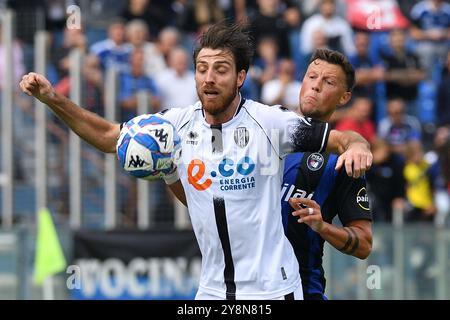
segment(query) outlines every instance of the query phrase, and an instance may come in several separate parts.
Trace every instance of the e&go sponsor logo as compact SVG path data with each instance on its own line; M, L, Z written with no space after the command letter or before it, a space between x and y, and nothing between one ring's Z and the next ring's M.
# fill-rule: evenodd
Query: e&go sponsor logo
M232 159L225 158L220 162L216 170L211 171L209 176L206 175L206 165L201 159L192 159L187 168L188 181L196 190L201 191L207 190L212 184L212 179L209 177L220 177L219 182L223 191L232 190L239 190L251 188L255 186L255 178L251 175L255 168L255 163L250 157L246 156L235 163ZM233 176L235 178L229 178Z

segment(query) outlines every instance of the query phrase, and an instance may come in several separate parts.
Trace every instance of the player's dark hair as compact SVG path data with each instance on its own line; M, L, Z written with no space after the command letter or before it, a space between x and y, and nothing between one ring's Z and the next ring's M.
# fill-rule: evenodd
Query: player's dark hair
M331 64L339 65L345 73L346 79L347 91L352 92L355 85L355 72L353 67L346 57L346 56L341 53L340 52L328 49L317 49L313 54L310 60L308 65L318 59L325 61Z
M251 38L249 32L244 25L230 23L226 21L222 21L222 22L212 25L206 32L202 34L197 42L193 55L194 60L194 64L196 64L196 59L201 49L206 48L227 50L231 52L234 58L237 72L243 70L248 71L251 60L253 56L254 50Z

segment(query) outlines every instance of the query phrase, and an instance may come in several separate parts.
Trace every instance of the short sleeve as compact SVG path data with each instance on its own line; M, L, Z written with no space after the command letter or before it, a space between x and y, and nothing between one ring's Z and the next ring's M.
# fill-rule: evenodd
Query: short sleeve
M330 131L329 124L325 122L314 120L310 118L302 117L295 113L283 107L277 106L273 106L269 114L269 118L266 120L267 128L274 130L279 139L278 142L279 158L284 158L288 153L303 152L323 152L326 148ZM267 133L273 138L273 133ZM273 144L276 140L272 140Z
M338 214L339 218L343 225L346 225L350 222L356 220L367 220L371 221L373 220L369 202L369 197L367 191L365 178L363 177L356 179L347 176L344 170L340 170L339 177L338 176L339 181L336 186L337 190L339 190L339 196L336 197L337 201Z

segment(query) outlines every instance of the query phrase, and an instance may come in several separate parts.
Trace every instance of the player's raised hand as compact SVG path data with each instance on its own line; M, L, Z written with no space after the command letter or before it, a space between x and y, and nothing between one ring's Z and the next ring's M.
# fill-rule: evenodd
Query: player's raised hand
M358 178L364 175L367 170L369 170L372 164L373 157L371 152L367 145L363 143L353 143L349 149L340 155L337 161L336 166L336 170L339 170L343 165L349 177Z
M46 103L54 94L54 90L50 82L42 75L32 72L30 72L22 77L22 81L18 84L23 92L40 100L41 102Z

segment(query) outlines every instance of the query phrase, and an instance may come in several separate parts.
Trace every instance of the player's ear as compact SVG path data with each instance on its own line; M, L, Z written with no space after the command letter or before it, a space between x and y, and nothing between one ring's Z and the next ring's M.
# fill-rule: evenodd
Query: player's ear
M339 106L342 106L348 103L348 102L351 98L352 94L350 91L346 91L341 97L339 101Z
M240 88L243 84L246 77L246 71L244 70L242 70L238 72L237 81L237 87Z

